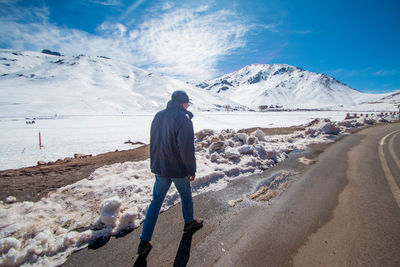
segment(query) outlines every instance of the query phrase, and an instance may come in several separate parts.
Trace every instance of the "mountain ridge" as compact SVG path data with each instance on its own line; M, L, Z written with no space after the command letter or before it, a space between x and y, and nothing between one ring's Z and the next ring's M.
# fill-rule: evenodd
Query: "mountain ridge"
M325 74L311 72L297 67L286 64L250 64L237 71L226 74L216 78L195 84L199 88L209 91L213 94L253 108L262 105L277 105L292 109L301 108L305 109L310 108L329 108L349 106L361 104L384 97L388 94L369 94L363 93ZM249 98L245 98L247 94L251 94Z
M36 115L62 114L67 115L94 115L103 114L124 115L153 112L165 108L173 91L180 89L185 89L196 104L195 110L206 110L224 105L224 103L205 92L202 92L182 81L156 73L151 73L131 65L101 56L88 56L84 55L72 56L57 56L28 51L0 50L0 88L3 98L0 104L0 113L3 114L24 116L29 114Z
M97 115L101 114L124 115L153 112L163 109L170 98L172 91L180 89L186 90L192 99L194 111L220 111L230 107L236 110L256 110L261 106L277 106L286 109L337 109L396 110L395 103L400 101L398 92L383 94L365 94L342 83L327 75L315 73L286 64L250 64L235 72L229 73L213 79L196 83L182 81L156 73L149 72L132 65L101 56L62 56L45 54L37 52L0 49L0 89L2 93L2 100L0 104L0 113L9 116L48 115L52 114L75 115Z

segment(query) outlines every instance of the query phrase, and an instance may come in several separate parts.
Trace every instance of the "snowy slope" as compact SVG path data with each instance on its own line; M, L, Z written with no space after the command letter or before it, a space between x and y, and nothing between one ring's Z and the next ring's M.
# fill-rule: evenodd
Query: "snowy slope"
M388 95L377 101L378 102L383 103L387 103L398 104L396 105L400 104L400 91L396 91L398 92L391 93Z
M240 70L215 79L195 84L182 81L155 73L151 73L128 64L100 56L58 56L34 52L6 50L0 50L0 116L27 116L82 115L125 115L153 113L164 108L173 91L179 89L187 90L194 104L190 107L193 111L216 110L224 110L225 104L242 110L257 109L260 105L279 106L288 109L330 109L384 111L397 110L399 94L365 94L351 88L326 75L313 73L288 65L277 64L265 65L256 64L247 66Z
M365 94L353 89L329 76L322 74L318 74L288 65L282 64L253 64L245 67L233 73L227 74L215 79L203 82L197 84L197 87L201 88L228 101L256 109L261 105L276 106L280 106L291 109L296 108L310 109L348 107L353 107L360 104L385 98L389 94ZM386 103L389 101L381 101Z
M20 52L5 50L0 50L0 90L1 94L0 107L0 116L19 116L60 115L98 115L137 114L141 112L152 112L163 109L170 98L171 93L175 90L182 89L186 90L194 103L193 110L213 109L214 105L223 105L223 102L218 100L207 92L202 91L184 82L158 74L150 73L130 65L104 57L94 57L82 55L70 57L49 55L35 52Z

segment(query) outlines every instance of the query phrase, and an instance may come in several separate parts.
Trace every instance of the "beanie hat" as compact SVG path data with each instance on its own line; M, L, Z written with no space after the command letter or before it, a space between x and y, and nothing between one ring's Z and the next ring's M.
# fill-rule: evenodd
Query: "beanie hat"
M181 90L176 90L178 91L174 91L171 97L171 100L180 104L189 103L191 103L188 95L185 91Z

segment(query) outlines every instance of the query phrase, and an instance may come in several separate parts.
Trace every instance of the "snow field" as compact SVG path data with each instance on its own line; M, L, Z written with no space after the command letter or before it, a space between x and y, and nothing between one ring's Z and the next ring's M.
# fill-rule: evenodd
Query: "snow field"
M24 117L8 118L0 118L0 152L0 170L18 168L36 165L38 161L50 162L72 156L76 153L89 154L95 155L117 150L127 150L135 147L124 143L129 140L149 143L150 125L155 113L144 113L136 116L65 116L41 117L37 119L35 124L26 124ZM193 122L196 131L209 128L220 131L225 128L231 128L237 130L243 128L260 127L283 127L304 124L315 118L329 118L334 121L340 121L346 116L346 112L269 112L265 113L257 112L232 112L228 113L220 112L207 112L205 113L196 113ZM39 132L40 130L43 148L39 149Z
M129 140L134 141L149 142L149 132L151 121L153 115L146 114L134 116L71 116L43 117L35 119L35 124L25 124L25 118L4 118L0 119L0 137L2 141L0 144L0 149L3 153L0 156L0 169L5 169L18 168L36 165L38 161L43 161L47 162L68 157L73 157L74 153L90 154L95 155L117 150L125 150L134 148L134 146L123 143ZM43 147L39 149L39 132L41 132L41 139Z
M148 206L151 200L154 176L150 171L149 160L144 161L119 163L102 167L93 172L88 178L53 191L37 202L0 203L0 266L56 266L65 261L67 256L98 238L117 234L123 230L138 227L143 220ZM240 133L233 129L223 130L203 130L196 133L195 145L198 170L196 179L192 184L194 195L213 190L220 190L236 177L263 171L284 160L291 151L306 148L309 144L317 142L332 142L331 136L344 133L346 129L373 123L383 119L377 118L360 118L333 123L330 119L315 120L305 125L305 130L286 135L266 136L259 129L250 134ZM179 202L179 196L174 186L172 186L162 207L162 212Z

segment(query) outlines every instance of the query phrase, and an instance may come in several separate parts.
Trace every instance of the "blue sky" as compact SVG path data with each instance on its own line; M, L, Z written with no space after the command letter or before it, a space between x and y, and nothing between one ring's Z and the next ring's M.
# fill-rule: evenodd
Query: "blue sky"
M291 1L267 0L263 1L247 0L184 1L114 0L0 0L0 48L9 49L40 51L45 48L58 51L65 55L85 54L106 56L125 61L149 71L155 71L186 80L200 80L213 78L239 69L251 63L281 63L293 65L308 70L329 75L358 90L366 92L388 92L400 89L400 1L376 0L315 0Z

